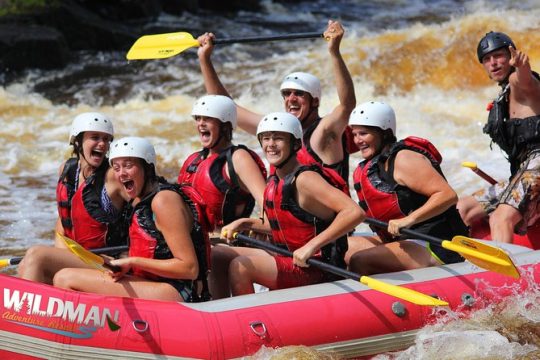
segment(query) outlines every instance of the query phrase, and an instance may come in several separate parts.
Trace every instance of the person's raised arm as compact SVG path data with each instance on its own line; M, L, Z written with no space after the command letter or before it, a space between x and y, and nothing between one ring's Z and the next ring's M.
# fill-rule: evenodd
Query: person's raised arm
M509 49L511 56L509 64L515 68L515 72L510 75L510 84L525 96L538 95L540 94L540 81L533 76L528 56L524 52L517 50L509 45Z
M340 46L344 33L344 28L340 22L330 20L327 28L324 33L324 37L328 42L328 48L332 64L332 69L339 100L339 104L334 108L332 112L324 116L321 125L325 130L326 133L330 132L336 134L339 138L348 124L350 114L356 105L356 100L353 81L342 56L340 50Z
M232 98L228 91L224 86L219 78L211 60L211 56L213 49L213 44L214 34L210 33L206 33L198 37L200 45L198 49L198 56L201 70L203 77L205 88L208 94L226 96ZM238 126L250 134L255 135L257 126L262 116L236 104L237 108L237 118Z

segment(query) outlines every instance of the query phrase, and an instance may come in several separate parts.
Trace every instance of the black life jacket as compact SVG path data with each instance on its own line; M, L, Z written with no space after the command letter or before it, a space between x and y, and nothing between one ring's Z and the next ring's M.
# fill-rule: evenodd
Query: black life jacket
M495 143L505 152L510 163L511 176L513 176L519 168L520 164L524 161L530 151L540 148L540 115L533 116L521 119L514 118L510 119L509 106L510 86L508 82L501 84L502 89L497 98L491 103L488 106L489 113L487 122L482 131L489 135L494 143ZM533 75L540 80L540 76L534 71Z

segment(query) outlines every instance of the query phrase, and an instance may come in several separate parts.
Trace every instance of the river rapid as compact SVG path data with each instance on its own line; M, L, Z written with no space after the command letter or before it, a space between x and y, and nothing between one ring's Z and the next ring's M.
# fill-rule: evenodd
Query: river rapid
M218 38L282 34L324 30L328 19L341 19L346 31L341 50L353 78L357 101L378 100L391 104L397 113L397 138L414 135L430 139L443 155L442 169L461 197L487 184L470 171L461 167L461 161L476 161L479 167L497 179L508 178L509 165L496 145L490 151L490 141L481 129L487 118L486 105L498 93L498 87L488 79L476 58L476 46L482 35L491 30L507 32L519 48L528 53L533 69L540 70L540 8L537 1L386 0L377 2L358 0L314 1L292 4L265 2L262 12L241 12L228 17L205 14L162 15L156 22L160 24L177 24L178 30L198 29L194 36L206 31L215 32ZM199 149L200 144L190 112L195 99L205 93L195 51L190 49L170 59L128 62L125 58L127 48L113 52L81 54L81 61L55 71L27 71L19 79L0 88L0 188L0 255L20 253L33 244L52 244L54 223L56 219L55 189L59 164L71 154L68 144L69 127L75 115L85 111L103 111L113 119L117 138L130 135L148 137L156 147L160 173L173 181L185 156ZM459 320L459 313L421 331L415 346L401 353L381 355L378 359L540 359L540 291L533 290L525 295L517 293L512 302L477 313L470 320ZM282 77L292 71L309 71L321 79L323 90L320 113L328 113L338 101L325 41L321 39L261 43L253 45L217 45L212 58L221 79L239 104L261 113L283 110L282 101L278 90ZM238 130L233 140L259 150L256 138ZM257 358L278 358L280 351L263 349ZM325 358L322 354L301 355L308 352L299 348L296 358ZM351 170L361 158L351 156Z

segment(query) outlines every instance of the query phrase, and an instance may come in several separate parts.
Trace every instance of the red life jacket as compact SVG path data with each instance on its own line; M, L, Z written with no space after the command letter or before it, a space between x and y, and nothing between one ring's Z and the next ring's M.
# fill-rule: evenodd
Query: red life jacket
M59 212L65 235L71 238L87 249L101 248L107 246L123 245L127 243L127 234L124 228L125 224L120 215L113 216L104 211L101 201L101 197L104 186L105 175L108 168L108 163L97 169L91 176L86 179L84 184L75 189L78 175L78 159L72 158L67 161L57 187L57 199Z
M386 222L390 220L402 218L424 204L428 198L423 195L413 192L395 182L393 178L393 166L396 154L400 151L405 149L417 152L427 157L433 166L442 175L439 164L443 161L440 152L427 140L411 136L394 144L388 151L377 156L368 161L361 162L355 170L353 174L354 187L357 193L360 206L365 210L368 217L372 217ZM392 241L397 240L386 231L378 228L372 228L385 241ZM388 172L384 171L384 163L389 160Z
M232 157L234 152L239 149L244 149L249 153L258 165L262 175L266 180L266 168L259 156L254 152L242 145L229 147L218 154L209 155L208 149L204 149L189 156L184 163L178 175L178 184L190 184L204 197L206 205L206 216L212 229L219 228L239 218L250 216L254 207L255 201L251 194L241 189L239 180L233 165ZM236 214L238 208L244 209L241 213ZM229 172L227 176L225 164Z
M64 230L64 234L68 237L72 239L74 238L73 231L73 225L71 217L71 202L74 195L77 190L76 187L78 172L77 170L78 166L78 159L74 158L70 158L65 162L64 167L57 184L56 193L56 198L59 217L61 221Z
M315 171L328 181L324 173L319 165L314 165L310 166L301 166L295 172L288 175L284 179L279 179L276 175L272 175L268 180L264 196L264 210L267 215L272 231L273 240L278 243L293 251L303 246L318 234L325 230L332 222L318 218L302 209L295 201L296 188L294 184L295 178L301 173L305 171ZM344 255L348 248L346 234L335 241L323 247L315 256L320 257L325 261L340 267L345 268Z
M193 216L193 226L191 230L191 237L195 250L199 264L199 278L206 279L206 275L209 270L210 262L210 243L208 235L208 224L205 218L203 209L204 203L201 197L194 189L187 185L175 185L167 183L161 178L158 189L141 200L133 209L129 231L130 244L129 249L129 256L133 256L157 259L169 259L173 257L171 252L162 233L157 229L154 218L151 206L153 200L156 194L161 191L173 191L179 194L190 209ZM134 266L132 270L135 275L146 278L156 280L161 279L157 275L147 272Z

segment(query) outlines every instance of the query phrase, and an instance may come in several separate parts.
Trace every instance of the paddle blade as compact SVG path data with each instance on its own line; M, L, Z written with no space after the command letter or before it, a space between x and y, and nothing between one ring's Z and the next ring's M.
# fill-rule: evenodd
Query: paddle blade
M473 169L477 169L477 164L475 162L471 162L466 161L461 163L461 164L464 168L465 167L475 170Z
M465 236L460 235L453 237L451 242L446 240L441 244L444 248L458 252L469 261L479 267L506 275L519 279L520 277L520 273L511 259L505 251L497 247L488 245L484 243Z
M0 268L3 268L11 265L10 259L8 258L4 259L0 259Z
M68 249L87 264L101 271L105 272L107 271L103 265L105 260L102 257L92 253L84 248L79 244L75 241L59 233L55 233L57 237L64 242Z
M414 290L380 281L366 276L361 276L359 280L361 283L373 289L395 297L403 299L418 305L431 306L445 306L450 305L446 302L441 300Z
M172 33L150 35L146 35L139 38L131 47L126 56L128 60L157 59L169 58L178 54L189 48L199 46L199 42L190 34L186 32L178 32Z

